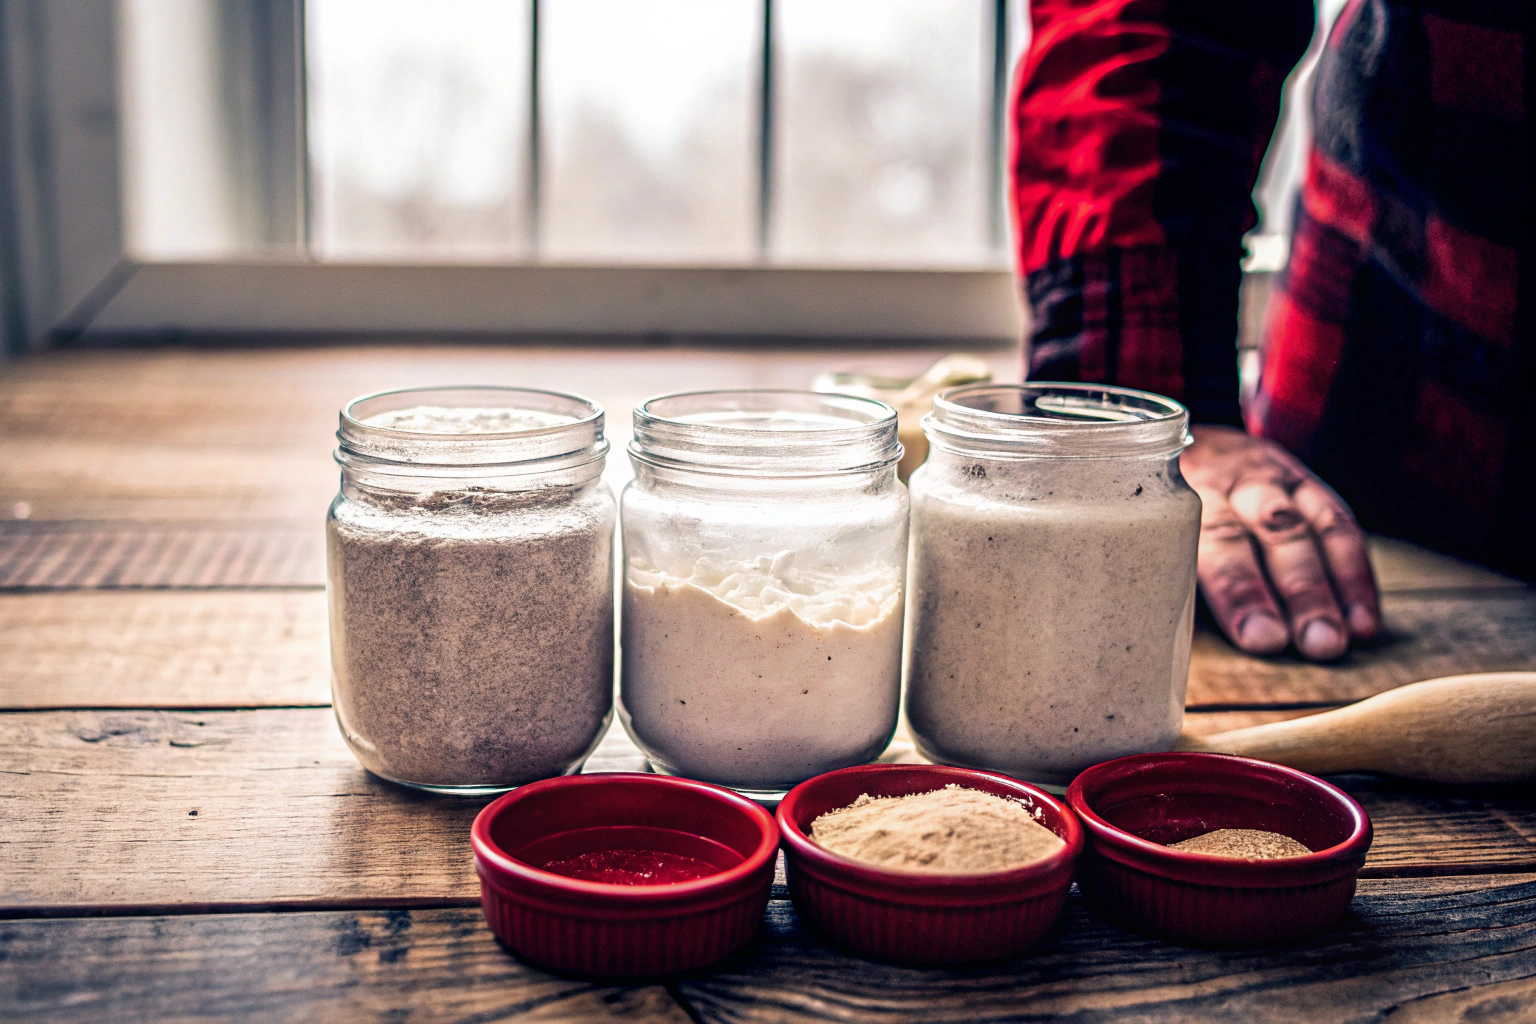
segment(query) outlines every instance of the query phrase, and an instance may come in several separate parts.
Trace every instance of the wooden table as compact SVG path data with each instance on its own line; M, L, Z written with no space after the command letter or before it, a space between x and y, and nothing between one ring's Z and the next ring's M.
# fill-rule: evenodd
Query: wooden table
M801 386L817 369L861 363L920 369L936 352L605 346L548 348L470 345L76 350L0 366L0 1017L54 1020L563 1020L619 1018L689 1020L1143 1020L1489 1022L1536 1020L1536 799L1515 790L1433 788L1360 777L1339 780L1368 808L1378 832L1350 918L1331 933L1294 949L1240 952L1184 949L1103 925L1073 895L1060 924L1028 957L960 972L907 969L858 960L805 933L779 885L758 940L726 964L663 984L618 986L553 975L518 961L497 945L481 921L466 831L481 802L428 797L380 783L358 768L339 738L329 708L320 519L336 484L330 451L337 407L352 394L405 383L518 383L576 389L605 401L617 452L628 437L628 408L643 395L686 386ZM1309 713L1430 675L1536 666L1536 593L1517 582L1413 548L1381 541L1374 552L1385 593L1387 639L1330 667L1244 657L1202 628L1189 687L1190 718L1205 730ZM600 770L643 766L617 729L588 766ZM988 353L1004 377L1016 372L1013 353Z

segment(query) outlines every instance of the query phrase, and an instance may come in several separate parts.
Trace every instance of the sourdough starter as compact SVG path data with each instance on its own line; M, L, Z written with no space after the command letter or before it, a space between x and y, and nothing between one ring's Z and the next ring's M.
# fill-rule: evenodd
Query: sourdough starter
M622 622L623 671L620 715L634 740L661 770L743 789L767 791L785 789L823 771L871 760L887 745L896 721L902 625L902 597L899 576L891 570L848 579L794 569L792 554L746 561L700 560L685 579L636 563L627 567Z
M948 454L912 477L911 625L907 709L914 740L922 754L943 763L999 770L1024 778L1062 784L1093 763L1130 753L1170 749L1180 730L1190 649L1200 502L1194 493L1167 473L1167 459L976 460Z

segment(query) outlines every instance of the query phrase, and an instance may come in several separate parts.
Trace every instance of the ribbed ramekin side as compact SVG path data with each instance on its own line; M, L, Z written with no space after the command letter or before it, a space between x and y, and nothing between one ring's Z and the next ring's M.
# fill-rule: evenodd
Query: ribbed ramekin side
M1276 887L1235 887L1197 884L1165 878L1115 861L1090 851L1079 864L1079 883L1090 903L1114 916L1124 916L1143 929L1175 939L1199 944L1262 945L1285 943L1330 926L1343 916L1355 894L1356 882L1354 874L1311 885Z
M521 901L493 885L482 882L482 905L491 930L509 948L528 959L561 970L604 976L643 976L667 974L703 966L729 955L750 940L761 921L769 893L766 887L706 911L639 919L558 913Z
M1068 886L1017 901L991 902L969 906L932 906L873 898L808 874L790 861L788 876L791 895L798 913L829 936L855 950L875 958L912 963L953 963L976 962L1016 955L1035 943L1051 926L1061 910Z

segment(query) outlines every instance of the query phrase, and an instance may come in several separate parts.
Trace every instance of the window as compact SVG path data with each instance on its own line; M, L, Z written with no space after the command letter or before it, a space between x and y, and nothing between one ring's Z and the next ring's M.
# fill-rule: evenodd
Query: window
M312 204L310 246L322 258L464 255L517 258L527 253L527 202L529 87L529 1L451 0L451 16L439 4L408 0L310 0L305 9L308 141Z
M779 73L775 107L774 204L768 251L776 257L798 262L939 263L984 262L995 248L988 236L988 190L996 181L987 171L991 73L987 50L994 6L974 0L848 0L830 5L819 0L782 0L775 6Z
M0 246L23 252L3 284L8 338L105 330L571 333L1008 340L1021 330L1002 212L1002 124L1009 69L1023 39L1021 0L409 0L82 0L17 8L0 45L7 87L0 108L16 174L15 211L0 210Z
M754 219L756 182L755 123L761 16L758 0L651 0L618 4L603 0L542 0L539 32L543 139L537 257L545 259L632 262L736 263L751 259L756 250Z
M322 258L400 257L725 265L766 262L804 266L999 266L1005 262L1004 238L995 230L1002 200L999 110L1010 64L1009 26L1023 23L1018 5L978 0L470 0L307 0L306 27L313 250Z

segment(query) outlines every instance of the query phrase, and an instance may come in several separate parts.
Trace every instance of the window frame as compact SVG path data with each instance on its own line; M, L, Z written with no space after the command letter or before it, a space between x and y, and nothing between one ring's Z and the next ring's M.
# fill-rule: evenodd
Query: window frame
M991 205L986 226L996 257L961 267L803 266L769 262L764 254L773 201L774 3L763 0L757 167L758 262L738 265L491 263L316 260L307 251L312 207L305 133L304 0L237 0L244 28L220 41L240 52L224 55L222 65L252 78L235 91L255 96L253 127L269 138L285 135L277 154L238 185L262 207L246 219L265 225L249 257L165 260L132 251L128 219L123 40L129 0L73 0L68 5L1 0L0 153L15 185L0 198L0 296L7 351L22 351L85 333L438 333L909 340L1004 343L1020 338L1023 319L1006 253L1002 124L1008 80L1010 0L993 0L988 146ZM538 207L540 143L537 37L541 0L531 0L534 46L528 203Z

